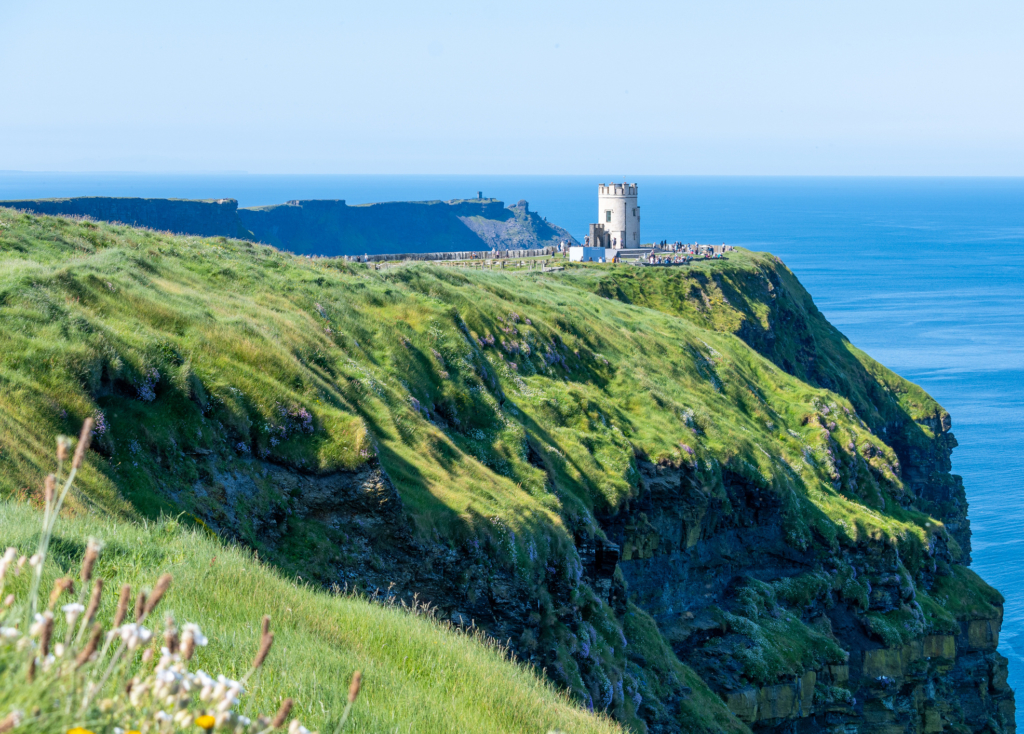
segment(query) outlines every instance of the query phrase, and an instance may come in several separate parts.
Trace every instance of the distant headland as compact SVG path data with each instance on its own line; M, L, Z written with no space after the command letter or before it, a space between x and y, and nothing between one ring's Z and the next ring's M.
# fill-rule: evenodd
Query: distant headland
M78 216L181 234L230 237L261 242L302 255L339 256L403 252L408 253L524 249L579 244L568 232L532 212L524 199L507 208L502 201L477 194L477 198L445 201L391 202L349 206L344 200L295 200L279 205L239 209L236 199L195 200L103 197L81 197L0 201L0 205L41 214Z

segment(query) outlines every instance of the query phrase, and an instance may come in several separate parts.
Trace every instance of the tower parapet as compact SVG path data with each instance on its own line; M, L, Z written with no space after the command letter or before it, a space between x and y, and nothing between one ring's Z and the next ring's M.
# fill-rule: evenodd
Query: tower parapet
M621 184L616 184L599 184L599 195L612 196L629 196L636 197L638 194L638 185L625 183Z

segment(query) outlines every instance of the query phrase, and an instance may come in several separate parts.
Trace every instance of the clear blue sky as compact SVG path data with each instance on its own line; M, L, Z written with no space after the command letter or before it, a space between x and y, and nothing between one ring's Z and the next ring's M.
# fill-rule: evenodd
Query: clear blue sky
M357 2L259 2L0 0L0 170L301 173L463 173L598 174L610 170L649 174L791 174L1024 175L1024 1L840 1L833 0L676 2L485 2L361 0Z

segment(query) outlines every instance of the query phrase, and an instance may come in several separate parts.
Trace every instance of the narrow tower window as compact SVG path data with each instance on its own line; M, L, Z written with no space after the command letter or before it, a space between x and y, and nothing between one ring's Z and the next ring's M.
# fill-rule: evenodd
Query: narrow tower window
M605 212L606 222L611 222L611 214L612 214L611 210L606 210Z

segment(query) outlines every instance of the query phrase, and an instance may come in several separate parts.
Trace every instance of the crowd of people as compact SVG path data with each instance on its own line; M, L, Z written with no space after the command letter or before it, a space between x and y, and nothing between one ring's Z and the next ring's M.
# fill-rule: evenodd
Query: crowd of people
M733 246L724 244L718 247L705 245L663 241L657 244L657 249L651 251L643 260L644 264L657 265L672 265L687 264L695 260L708 259L723 259L726 252L733 250Z

